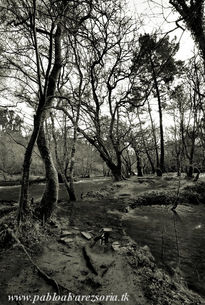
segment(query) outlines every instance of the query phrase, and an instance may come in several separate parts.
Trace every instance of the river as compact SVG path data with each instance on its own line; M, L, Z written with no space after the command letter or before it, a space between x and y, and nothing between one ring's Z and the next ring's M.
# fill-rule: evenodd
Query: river
M78 181L74 183L74 186L76 194L78 201L81 197L81 194L84 193L84 194L90 191L94 191L97 190L110 183L110 178L98 177L100 178L83 179ZM20 185L15 185L13 186L0 186L0 201L6 200L7 201L13 200L18 201L20 189ZM42 195L45 188L45 184L43 183L40 183L36 184L32 184L29 189L31 199L32 198L34 198L34 201L40 199ZM60 184L59 195L59 200L68 200L69 198L63 183Z
M182 205L177 207L177 213L173 213L168 206L153 206L139 207L133 210L125 216L123 221L125 229L128 235L140 245L148 245L150 248L152 253L159 264L165 264L174 268L178 267L182 270L182 274L188 283L189 288L191 288L205 296L205 205L200 205L186 206Z

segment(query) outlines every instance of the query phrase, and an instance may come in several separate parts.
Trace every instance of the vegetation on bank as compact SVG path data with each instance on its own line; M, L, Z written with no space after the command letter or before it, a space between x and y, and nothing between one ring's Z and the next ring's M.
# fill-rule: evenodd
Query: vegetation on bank
M179 192L179 194L176 194L176 191L171 190L149 191L140 196L137 196L135 200L131 205L130 203L130 207L133 208L139 205L173 205L177 202L179 204L204 204L205 202L205 182L203 181L199 181L195 183L187 186L182 187Z

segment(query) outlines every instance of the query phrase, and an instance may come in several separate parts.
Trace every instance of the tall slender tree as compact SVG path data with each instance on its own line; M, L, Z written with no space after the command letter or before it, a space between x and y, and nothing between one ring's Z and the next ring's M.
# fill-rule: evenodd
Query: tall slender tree
M151 35L149 34L145 34L140 37L139 41L141 46L140 53L136 53L136 59L140 58L144 68L144 73L141 78L142 85L146 86L147 82L151 82L153 87L153 97L157 99L159 118L160 142L160 155L158 158L158 151L157 154L157 163L159 163L157 169L157 175L160 177L165 170L165 158L164 137L163 114L163 106L164 102L163 97L170 83L172 82L177 71L177 68L175 63L174 56L178 49L178 45L174 41L170 42L168 36L163 37L158 39L156 34ZM157 150L157 144L156 147Z

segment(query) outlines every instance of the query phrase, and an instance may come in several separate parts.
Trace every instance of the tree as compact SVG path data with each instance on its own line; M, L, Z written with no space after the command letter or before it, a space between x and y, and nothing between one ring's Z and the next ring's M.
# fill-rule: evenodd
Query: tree
M187 64L183 69L184 71L181 77L178 81L178 85L172 90L171 95L171 101L169 107L169 112L173 117L174 121L173 134L174 132L175 150L177 163L178 173L182 158L187 159L188 162L187 167L187 175L189 178L193 178L194 168L198 167L197 162L195 157L196 149L199 150L199 147L197 148L199 141L200 128L201 124L201 120L203 116L203 98L201 92L202 87L199 83L199 70L200 64L196 62L196 58L192 58Z
M125 16L121 2L106 1L106 3L102 2L98 2L95 7L94 11L96 18L88 20L84 27L83 31L76 35L73 43L78 51L77 55L78 63L74 78L70 79L68 84L60 92L61 96L57 109L64 111L74 124L74 119L66 107L62 106L62 101L68 100L69 104L74 104L74 95L81 99L81 113L77 130L99 151L101 157L111 171L115 180L120 180L123 178L122 171L122 153L126 149L127 145L124 139L130 128L122 130L120 122L123 115L123 108L132 94L131 89L133 83L132 76L132 64L131 60L133 53L133 49L136 45L135 38L133 34L134 29L130 19ZM79 90L79 84L82 88L80 96L76 94ZM85 126L85 128L79 127L80 126ZM76 87L76 79L78 84Z
M184 159L185 155L184 146L183 142L185 129L186 129L185 125L186 123L185 122L186 114L189 108L187 106L187 102L186 98L185 91L183 84L180 84L175 87L170 93L170 97L171 101L170 105L167 108L168 112L173 118L173 126L170 128L171 132L171 141L174 141L174 154L176 159L176 163L177 175L179 176L181 175L182 167L182 159Z
M142 146L145 154L146 154L148 161L150 165L152 174L156 173L155 172L155 167L153 159L151 153L153 149L153 147L156 153L156 161L158 165L158 151L156 138L155 134L155 130L153 125L152 120L151 121L151 133L149 129L150 128L147 128L143 129L143 124L145 123L141 120L140 113L141 112L137 111L137 118L138 116L140 131L139 129L141 140ZM151 114L149 105L147 106L149 107L148 110L149 114L150 118L151 119L152 117L150 116ZM151 138L153 138L154 143L149 143Z
M158 154L158 149L156 141L156 136L154 130L153 121L151 115L151 109L148 103L148 109L150 114L150 118L152 123L153 135L155 139L155 144L157 163L157 175L160 176L165 170L165 162L164 139L163 116L163 105L164 101L163 98L164 92L168 89L170 84L173 80L177 70L176 64L173 56L174 56L178 49L178 45L174 41L170 42L168 37L163 37L157 40L157 35L144 34L146 35L141 36L139 40L141 46L140 53L136 53L136 58L140 57L141 62L144 68L144 72L141 77L141 82L144 88L149 82L153 82L153 89L154 87L153 96L157 99L159 115L160 144L160 158Z
M191 32L201 52L202 57L205 65L205 40L204 19L204 0L195 0L191 1L181 0L169 0L169 2L176 10L180 15L187 27Z
M11 78L15 79L15 84L17 88L17 96L28 103L34 110L34 124L33 129L25 154L23 168L22 183L19 206L18 220L21 221L25 216L29 209L29 199L28 192L30 164L34 146L37 140L38 147L45 165L46 177L46 188L40 204L40 218L46 221L50 217L58 198L58 176L52 158L45 135L44 124L46 118L49 114L48 109L52 106L61 69L63 65L62 48L62 41L65 33L68 29L72 32L76 32L85 19L89 18L92 2L79 1L76 5L75 1L66 3L65 1L51 1L39 2L35 0L25 2L24 0L17 1L9 0L5 0L5 7L1 13L6 15L5 21L3 25L3 30L7 37L8 45L4 47L4 52L2 53L3 61L12 68L12 73ZM85 14L83 16L80 6L83 6ZM9 53L7 48L10 48Z
M69 180L68 182L67 175L67 169L65 169L63 165L64 163L65 162L61 162L61 160L59 156L59 150L58 141L55 130L55 126L53 114L51 112L50 117L51 117L52 131L54 145L55 155L57 165L58 173L63 181L68 194L71 201L76 201L76 198L74 190L73 182L73 178L74 162L73 163L74 152L76 141L76 133L74 136L74 142L72 146L70 160L70 167ZM66 137L64 144L66 143L66 146L64 146L64 151L67 151L67 154L69 154L67 150L67 144L68 138ZM67 134L67 129L66 132Z

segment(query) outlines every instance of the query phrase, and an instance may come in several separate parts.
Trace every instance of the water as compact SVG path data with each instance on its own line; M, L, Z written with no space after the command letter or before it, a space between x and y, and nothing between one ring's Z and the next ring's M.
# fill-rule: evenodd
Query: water
M162 206L156 206L138 207L125 216L123 221L127 234L140 245L148 245L150 248L158 263L162 263L176 269L177 265L182 270L182 274L188 283L189 287L205 295L205 206L201 205L195 206L178 206L177 213L173 213L170 209L170 207Z
M91 179L93 178L87 179L83 179L79 181L74 183L74 187L76 194L77 199L80 200L81 198L81 194L84 193L84 194L90 191L95 191L105 186L110 183L110 178L98 177L100 178ZM7 200L5 201L13 200L18 201L19 199L20 185L15 185L17 186L4 186L0 187L0 201ZM29 187L30 197L30 198L34 197L34 201L36 200L40 200L45 188L45 184L43 183L39 183L37 184L33 184ZM60 184L59 193L59 200L69 200L69 198L63 183Z

